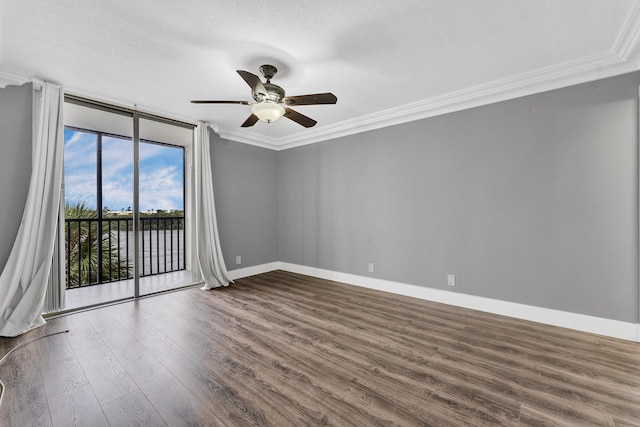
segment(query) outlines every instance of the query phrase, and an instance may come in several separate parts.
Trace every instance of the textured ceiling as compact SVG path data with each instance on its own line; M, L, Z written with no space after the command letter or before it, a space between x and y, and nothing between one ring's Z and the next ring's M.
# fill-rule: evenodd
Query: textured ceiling
M216 125L223 137L278 149L352 133L639 69L640 2L636 0L327 0L323 1L119 0L0 0L0 69L62 84L67 91L190 121L202 120ZM193 105L191 99L251 100L249 88L234 70L243 69L258 74L258 66L266 62L280 68L273 81L292 95L331 91L339 97L337 105L301 106L295 109L319 122L309 130L285 119L269 124L258 122L253 128L239 128L250 113L248 105Z

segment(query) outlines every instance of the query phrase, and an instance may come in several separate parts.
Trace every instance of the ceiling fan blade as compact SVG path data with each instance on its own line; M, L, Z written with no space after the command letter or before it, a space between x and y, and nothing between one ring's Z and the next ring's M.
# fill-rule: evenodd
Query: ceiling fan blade
M241 70L237 70L237 72L245 81L251 88L254 93L263 95L268 97L268 93L265 88L263 84L258 76L247 71Z
M258 120L259 120L257 116L253 114L251 114L241 126L242 127L250 127L256 124Z
M191 103L198 104L235 104L248 105L251 104L247 101L237 101L217 100L192 100Z
M317 122L314 120L287 107L285 107L285 112L284 116L293 121L307 128L313 127Z
M288 105L296 106L301 105L331 104L337 104L337 98L334 94L330 93L320 93L318 94L311 94L307 95L293 96L286 97L282 100Z

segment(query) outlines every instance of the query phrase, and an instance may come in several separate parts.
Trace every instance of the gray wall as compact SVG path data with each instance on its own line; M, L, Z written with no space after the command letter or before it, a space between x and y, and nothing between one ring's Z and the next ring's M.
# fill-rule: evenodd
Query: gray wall
M638 322L638 142L638 87L640 77L637 73L504 102L279 152L278 161L278 248L281 261L521 303L631 322ZM456 274L456 288L447 287L447 274ZM367 273L368 262L375 263L375 274Z
M0 271L3 270L11 250L19 227L27 196L31 170L32 118L32 88L30 84L19 87L11 86L0 90L0 214Z
M222 139L218 135L212 134L211 147L214 189L219 232L226 265L229 270L278 261L277 234L277 152L270 150ZM242 258L242 265L236 265L234 259L239 254Z
M386 279L631 322L638 322L638 210L637 93L640 75L636 73L279 152L213 138L211 148L221 241L229 270L277 260ZM0 89L0 135L2 151L0 158L0 267L4 267L19 225L29 182L31 154L31 87ZM457 275L457 287L446 287L446 274ZM368 262L375 263L376 273L367 273ZM235 255L243 256L243 265L235 266Z

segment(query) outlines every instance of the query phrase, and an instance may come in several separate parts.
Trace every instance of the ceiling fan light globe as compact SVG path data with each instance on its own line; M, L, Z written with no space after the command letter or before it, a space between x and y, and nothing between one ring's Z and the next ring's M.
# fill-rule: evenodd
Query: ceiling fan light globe
M276 103L268 101L264 101L253 105L250 111L262 121L269 123L273 122L277 120L285 114L285 109L280 105Z

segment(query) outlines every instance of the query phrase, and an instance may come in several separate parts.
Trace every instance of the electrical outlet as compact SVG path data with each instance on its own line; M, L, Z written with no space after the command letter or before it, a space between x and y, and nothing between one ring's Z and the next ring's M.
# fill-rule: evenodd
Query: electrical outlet
M447 280L447 285L450 286L455 287L456 283L455 275L449 274L448 273Z
M237 255L239 256L236 256L236 265L240 265L241 263L241 256Z
M368 271L369 273L373 273L374 271L374 265L373 263L369 263L368 266Z

